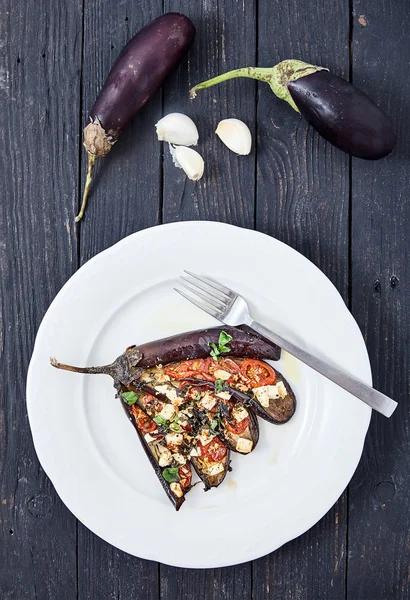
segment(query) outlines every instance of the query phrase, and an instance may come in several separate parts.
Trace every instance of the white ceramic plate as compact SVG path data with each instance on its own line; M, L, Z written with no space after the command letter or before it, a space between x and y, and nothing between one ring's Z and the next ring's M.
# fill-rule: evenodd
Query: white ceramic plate
M64 503L82 523L106 541L131 554L177 566L202 568L225 566L254 559L272 551L309 529L331 508L349 482L360 458L372 410L286 354L276 365L294 388L298 403L296 413L287 425L276 426L260 420L260 441L254 452L247 456L233 455L232 470L220 487L204 493L200 484L193 489L177 514L162 489L142 449L134 429L115 396L109 376L83 376L54 369L48 362L51 355L63 362L84 366L112 362L127 346L185 331L219 324L183 299L172 290L184 268L213 276L244 295L257 319L329 360L369 384L372 376L362 335L334 286L311 262L285 244L263 234L214 222L183 222L148 229L132 235L90 260L73 276L56 297L41 324L29 370L27 386L28 414L38 457Z

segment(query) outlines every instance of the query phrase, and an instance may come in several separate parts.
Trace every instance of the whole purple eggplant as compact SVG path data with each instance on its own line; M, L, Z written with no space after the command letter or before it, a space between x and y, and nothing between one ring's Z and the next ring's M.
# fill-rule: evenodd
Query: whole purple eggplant
M116 60L90 113L90 123L84 128L84 143L88 156L88 169L81 210L76 218L77 222L83 217L92 181L92 175L96 158L106 156L121 133L125 129L136 114L162 85L167 75L175 69L189 50L195 38L195 27L188 17L179 13L167 13L154 20L137 33L125 46Z
M366 159L381 159L392 151L396 143L396 135L390 118L365 94L349 82L331 73L327 69L295 60L286 60L271 68L259 68L251 67L234 70L196 85L190 92L191 97L195 97L197 91L236 77L246 77L260 80L269 84L275 95L286 101L310 123L325 139L340 149L354 156Z

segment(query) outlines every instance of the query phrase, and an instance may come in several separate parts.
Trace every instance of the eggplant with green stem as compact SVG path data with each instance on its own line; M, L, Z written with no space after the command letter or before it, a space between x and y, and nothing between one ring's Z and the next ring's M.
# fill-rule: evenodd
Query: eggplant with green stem
M191 89L190 95L193 99L198 91L237 77L251 78L268 83L275 95L284 100L297 112L301 114L324 138L338 148L356 157L373 160L382 158L391 153L396 143L396 136L392 122L379 106L357 87L323 67L310 64L298 60L288 59L270 68L248 67L231 71L201 83Z

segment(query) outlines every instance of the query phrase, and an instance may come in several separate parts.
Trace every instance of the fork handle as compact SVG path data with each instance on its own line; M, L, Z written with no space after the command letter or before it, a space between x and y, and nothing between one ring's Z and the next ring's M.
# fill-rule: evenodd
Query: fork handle
M378 412L387 417L392 415L398 404L394 400L362 382L324 360L288 341L279 335L273 332L258 322L252 320L248 325L257 332L300 360L307 365L358 398Z

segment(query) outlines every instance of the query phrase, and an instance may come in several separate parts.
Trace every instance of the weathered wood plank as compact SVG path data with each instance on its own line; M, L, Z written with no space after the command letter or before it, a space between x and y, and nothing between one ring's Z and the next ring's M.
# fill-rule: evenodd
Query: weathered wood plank
M260 84L258 91L258 139L256 228L284 241L301 252L319 266L338 288L347 302L348 296L349 259L349 158L322 139L287 105L275 98L267 85ZM344 598L345 584L346 499L344 495L323 520L306 535L267 557L255 562L253 576L253 600ZM326 4L291 0L285 3L275 0L259 3L258 64L267 67L287 58L298 58L314 64L323 64L342 76L349 77L349 15L348 2L341 0L332 3L331 16ZM244 94L248 86L246 80L242 88Z
M71 217L77 201L78 187L79 78L81 63L81 0L63 3L46 0L32 1L0 0L0 161L0 179L2 183L0 210L0 451L1 482L0 487L0 596L4 598L53 600L57 598L71 600L76 597L76 520L62 504L40 466L34 450L28 423L25 399L26 372L38 326L52 299L77 267L76 235Z
M97 176L84 221L81 225L81 246L80 257L83 262L134 231L157 224L159 220L161 197L161 169L160 152L157 144L154 125L161 116L161 92L159 92L138 115L129 129L124 132L108 156L100 160ZM145 0L136 4L130 0L115 2L85 0L83 91L83 124L86 123L88 113L115 59L126 42L144 25L162 13L162 4L160 0ZM156 600L158 596L158 565L125 554L99 539L79 524L78 537L78 559L79 563L78 590L78 600L93 598L101 600L110 599ZM86 156L82 153L82 174L84 180Z
M407 197L410 184L409 155L410 110L409 106L410 80L402 71L403 64L407 64L410 56L410 4L404 1L392 3L385 0L375 3L369 1L359 2L355 0L353 18L353 82L375 99L393 118L399 136L398 145L391 156L378 162L353 160L352 171L352 310L365 336L373 370L374 385L401 403L390 421L374 413L361 462L350 486L349 499L348 578L348 598L407 599L410 595L409 565L410 529L410 505L408 492L410 484L409 427L408 399L410 387L410 274L409 259L410 237L410 204Z
M238 157L225 147L214 133L218 122L225 118L235 117L245 121L254 134L255 128L255 85L250 81L250 93L240 96L240 82L233 81L215 88L201 92L193 102L189 100L188 91L196 82L241 65L252 64L256 61L256 1L238 2L234 0L205 1L191 2L187 0L166 0L164 9L183 12L192 19L197 29L197 38L188 60L188 69L182 65L177 74L170 79L164 90L164 114L175 111L187 113L196 122L200 136L197 150L203 155L205 163L205 174L200 182L189 181L182 172L173 166L168 149L164 146L164 171L163 222L193 219L206 219L226 222L250 228L254 227L255 164L255 150L247 157ZM230 568L207 570L178 569L160 565L160 588L161 600L187 600L193 598L200 600L246 599L251 597L251 563Z

